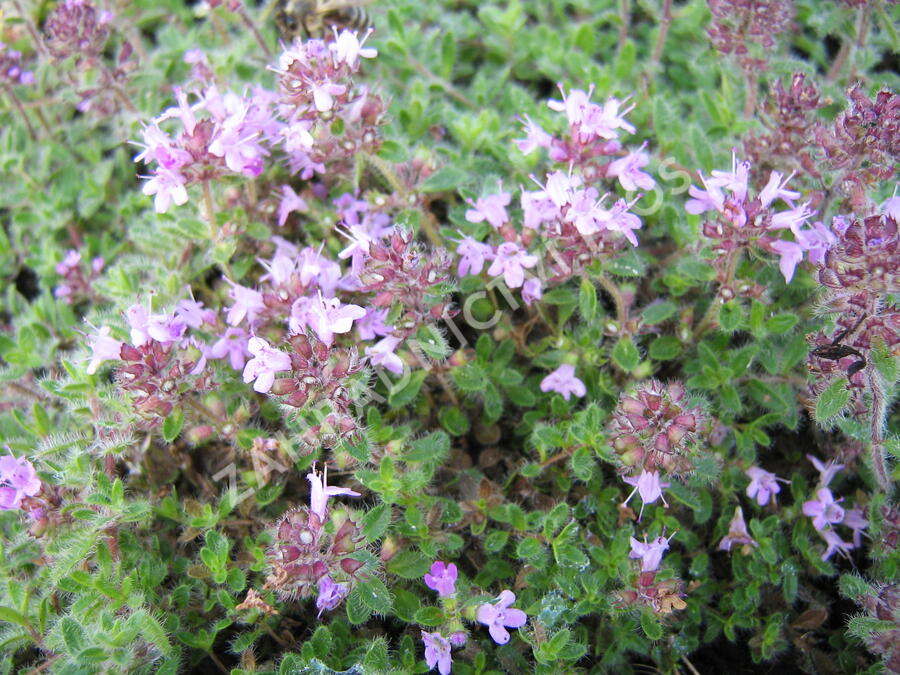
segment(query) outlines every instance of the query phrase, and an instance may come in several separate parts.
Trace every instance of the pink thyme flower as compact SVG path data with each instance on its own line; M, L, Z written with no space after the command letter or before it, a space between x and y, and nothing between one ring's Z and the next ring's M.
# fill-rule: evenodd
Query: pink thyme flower
M829 525L841 523L844 519L845 513L843 508L838 505L841 500L835 501L830 490L826 488L821 488L816 493L817 499L804 502L802 509L804 514L812 518L813 525L815 529L821 531Z
M383 323L387 317L388 312L387 308L378 308L370 307L366 309L366 315L361 319L355 322L358 335L361 340L371 340L382 336L389 335L394 328Z
M462 239L458 241L457 253L460 257L460 260L457 271L458 276L462 277L469 274L476 275L480 274L486 261L491 260L494 256L493 248L488 244L480 242L472 237L467 235L462 235Z
M226 278L226 280L231 286L229 294L234 303L227 311L226 319L229 325L233 326L237 326L246 318L251 324L258 314L265 310L265 306L262 294L256 290L242 286Z
M515 594L509 590L503 590L494 604L484 603L477 608L476 618L478 622L488 626L491 637L498 644L503 645L509 641L510 636L506 628L518 628L524 626L527 621L527 615L521 610L509 607L517 600Z
M87 374L95 374L100 364L104 361L108 360L119 359L121 354L121 349L124 343L109 336L111 331L110 326L104 326L97 330L97 333L88 337L88 345L92 352L91 359L86 369Z
M778 240L771 243L769 246L774 252L780 256L779 263L779 268L784 277L786 283L790 283L794 274L796 267L802 260L804 250L802 246L798 243L785 240Z
M243 371L243 379L245 383L255 380L253 389L261 394L269 391L274 383L276 373L290 371L292 368L290 356L286 353L274 348L263 339L258 337L251 337L248 343L248 349L254 358L247 362Z
M667 538L661 536L649 543L645 541L641 542L633 537L630 538L631 545L630 558L641 560L641 572L653 572L657 571L664 553L669 547L669 542L674 534Z
M661 490L670 486L670 483L661 483L658 471L644 471L637 477L625 477L624 480L627 484L635 486L634 490L632 491L623 503L623 506L627 504L636 492L639 493L643 503L639 515L639 521L642 516L643 509L646 505L651 504L658 499L662 499L664 505L668 506Z
M452 660L451 651L451 643L438 632L429 633L425 631L421 631L421 635L425 650L425 659L430 670L437 666L440 675L449 675L451 671Z
M190 298L181 300L175 308L175 314L183 323L192 328L197 329L201 328L204 324L212 326L216 325L217 317L215 311L211 309L203 309L203 303Z
M759 545L749 534L743 515L742 509L739 505L736 509L733 517L729 524L729 532L721 541L719 545L719 550L730 551L734 545L749 546L755 547Z
M819 487L827 487L835 475L844 468L844 464L837 464L833 459L824 464L814 456L810 455L806 455L807 459L811 462L820 474Z
M607 168L607 176L618 177L620 185L627 191L632 192L640 188L651 191L655 186L655 180L649 175L639 169L649 164L649 155L641 150L647 145L644 143L639 150L630 153L624 157L613 161Z
M403 372L404 366L402 359L394 353L401 341L400 337L389 335L379 340L376 344L365 349L365 353L369 358L369 363L373 366L380 366L400 376Z
M531 277L524 282L521 293L522 298L526 305L530 306L533 302L541 299L543 294L540 280L536 277Z
M377 49L370 47L363 47L364 43L373 30L371 29L364 35L362 40L358 40L358 34L354 31L344 30L339 33L334 29L336 40L328 45L334 55L336 62L345 64L351 69L355 69L358 65L359 57L370 59L375 58L378 54Z
M344 584L337 583L327 574L318 580L318 594L316 602L316 606L318 610L317 618L321 617L322 612L327 610L330 611L336 609L349 592L348 587Z
M278 210L278 223L279 227L284 226L290 213L295 212L305 212L309 209L306 201L293 190L290 185L282 185L282 196Z
M821 558L825 562L836 552L840 553L844 558L849 558L849 551L853 549L854 545L849 542L845 542L833 528L827 528L819 532L820 536L825 540L827 547Z
M154 197L154 208L157 213L167 213L172 203L181 206L189 200L185 185L186 178L176 171L160 166L152 177L142 187L143 194Z
M315 464L313 464L311 472L306 477L310 484L310 511L318 515L321 521L324 522L328 514L328 509L327 502L330 497L342 495L356 497L361 496L359 493L350 489L327 485L327 467L326 465L321 475L316 470Z
M861 546L861 538L862 532L868 527L869 522L864 516L864 512L860 507L856 506L846 511L842 524L850 528L853 532L853 542L855 548Z
M213 344L209 351L209 357L213 359L221 359L228 356L231 367L235 370L241 370L245 367L246 357L251 356L248 346L249 337L246 331L239 327L228 327L221 336L219 340Z
M525 251L521 249L518 244L511 242L506 242L499 245L496 251L494 260L487 272L491 276L503 276L506 284L509 288L517 288L523 285L525 276L524 268L531 268L538 264L538 256L530 255Z
M465 216L466 220L473 223L478 223L486 220L493 228L498 229L510 220L505 207L511 202L511 194L502 191L498 194L493 194L478 198L474 203L470 200L466 200L473 208L466 211Z
M529 154L539 147L550 148L554 138L526 116L524 118L524 130L527 138L522 139L514 139L514 144L515 142L519 149L525 155Z
M437 592L440 597L448 597L454 595L455 591L455 584L458 577L458 573L457 566L453 563L447 564L441 561L435 561L431 567L430 572L424 575L425 584L431 589Z
M23 498L34 496L40 492L42 484L31 462L24 458L17 458L11 455L0 457L0 509L7 510L19 508Z
M334 334L348 333L352 328L353 321L363 318L367 311L360 306L349 304L343 306L338 298L324 299L320 290L317 297L312 299L306 314L307 323L316 333L319 338L325 345L329 346L333 343Z
M540 384L541 391L546 392L553 391L559 393L568 401L573 393L576 397L583 397L586 393L585 383L575 376L575 369L573 365L569 364L562 364L555 370L545 377Z
M149 314L146 307L135 303L126 310L126 318L130 327L130 334L133 347L140 347L152 340L165 344L179 341L183 337L187 327L184 321L174 315L158 314Z
M751 481L746 490L747 497L755 499L760 506L765 506L769 501L770 497L775 500L774 495L777 495L781 489L778 482L789 482L779 478L773 473L764 470L758 467L754 466L746 470L746 475L750 477Z

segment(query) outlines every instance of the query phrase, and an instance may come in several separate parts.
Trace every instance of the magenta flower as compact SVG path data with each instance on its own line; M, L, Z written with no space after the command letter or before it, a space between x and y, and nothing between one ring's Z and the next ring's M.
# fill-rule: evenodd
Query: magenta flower
M673 535L667 538L661 536L649 543L639 541L633 537L630 538L631 545L630 558L641 560L641 572L653 572L657 571L664 553L669 547L669 542Z
M269 391L274 383L276 373L290 371L292 368L290 356L286 353L271 347L264 339L257 337L251 337L248 343L248 349L254 358L247 362L243 371L243 379L245 383L255 380L253 389L261 394Z
M350 489L327 485L327 465L320 475L316 470L314 463L311 472L307 474L307 478L310 483L310 511L318 515L321 521L324 522L328 514L327 500L333 496L343 495L357 497L361 494Z
M380 366L393 373L399 375L403 373L404 365L402 359L394 353L401 341L400 337L390 335L383 338L374 345L366 348L365 353L369 358L369 363L373 366Z
M97 330L97 333L88 337L88 345L93 352L89 363L86 370L87 374L94 374L104 360L120 359L121 349L124 343L111 337L110 336L111 329L106 325Z
M650 175L640 170L649 163L649 155L641 150L646 146L646 142L640 150L632 152L625 156L612 162L607 168L607 176L617 177L624 190L631 192L635 191L639 188L650 190L655 187L655 181Z
M526 139L514 139L514 142L522 153L526 155L530 153L539 147L550 148L554 138L526 116L524 118L524 130L526 134Z
M784 278L786 283L790 283L794 274L797 265L801 262L804 250L802 246L798 243L785 240L778 240L771 243L770 247L774 252L780 256L779 263L779 268Z
M506 628L518 628L524 626L527 621L527 615L521 610L509 607L517 600L515 594L509 590L503 590L494 604L484 603L477 608L476 618L478 622L488 626L491 637L498 644L503 645L509 641L510 636Z
M337 583L327 574L318 580L318 595L316 601L316 606L318 610L317 618L321 617L322 612L327 610L330 611L336 609L349 592L348 587L344 584Z
M425 650L425 658L429 669L433 669L437 665L440 675L448 675L451 671L452 660L451 653L451 643L438 632L430 633L421 630L421 635Z
M350 304L344 306L337 297L324 299L320 291L318 296L312 299L306 312L306 322L312 328L323 343L329 346L333 343L334 334L348 333L352 328L353 321L362 318L366 315L366 310L359 306Z
M801 193L794 191L785 189L786 183L794 176L793 172L783 180L781 172L773 171L767 184L760 192L758 196L763 207L767 207L776 199L781 199L790 205L793 200L800 198Z
M734 545L749 546L758 546L758 544L749 534L743 515L742 508L738 506L729 525L729 532L721 541L719 545L719 550L730 551Z
M154 196L154 208L157 213L167 213L172 203L181 206L189 200L185 185L187 179L178 172L160 166L152 177L143 185L142 192L148 196Z
M243 370L246 361L246 357L251 356L248 346L249 337L247 333L244 329L237 327L228 327L217 342L213 344L209 351L209 357L215 359L221 359L228 356L231 367L235 370Z
M278 226L284 226L290 213L295 212L305 212L309 209L306 201L293 190L290 186L286 184L282 186L282 198L279 204L278 211Z
M844 468L844 464L836 464L833 459L824 464L814 456L810 455L805 455L808 458L820 474L819 487L827 487L835 475Z
M862 532L868 527L869 522L864 516L863 510L860 507L856 506L846 511L842 524L850 528L853 532L853 546L858 548L861 544L861 538Z
M623 506L627 504L636 492L639 493L643 503L639 515L639 521L642 516L643 509L646 505L651 504L658 499L662 499L664 505L668 506L663 496L662 489L670 486L670 483L662 483L658 472L645 470L637 477L625 477L624 481L628 484L636 487L629 495L623 503Z
M540 280L536 277L531 277L524 282L521 293L522 298L526 305L530 306L533 302L541 299L543 294Z
M754 466L746 470L746 475L752 479L746 490L748 498L755 499L760 506L764 506L779 493L781 488L778 482L789 482L779 478L773 473L764 470L758 467Z
M179 341L183 336L187 327L184 321L177 317L163 314L150 315L143 305L135 304L126 309L126 318L129 324L132 343L133 347L140 347L152 340L165 344Z
M370 307L366 309L366 315L361 319L355 322L355 326L360 339L363 340L370 340L390 334L394 328L383 323L389 313L387 308L380 309L378 308Z
M836 552L845 557L849 557L849 551L853 549L854 545L843 540L834 529L828 528L820 531L820 534L827 544L827 548L820 558L825 562Z
M378 53L377 49L369 47L363 47L366 40L372 32L371 28L360 41L356 31L343 30L338 34L335 29L336 40L328 45L333 52L335 59L338 63L342 62L352 69L356 69L360 57L370 59L376 57Z
M478 223L485 220L497 230L510 220L505 207L511 202L511 194L502 191L498 194L494 194L478 198L475 203L468 199L467 201L473 208L466 211L465 217L469 222Z
M453 563L446 564L441 561L435 561L431 567L430 572L424 575L425 584L431 589L437 592L440 597L448 597L454 595L455 591L455 585L458 575L457 566Z
M265 306L262 294L257 291L238 284L226 278L226 280L231 286L229 294L234 303L227 311L226 319L229 325L233 326L237 326L246 318L251 324L258 314L265 310Z
M462 277L470 274L475 275L480 274L486 261L493 259L494 255L493 248L488 244L480 242L472 237L464 234L462 239L458 241L457 253L460 257L460 260L457 271L458 276Z
M517 288L523 285L525 276L524 268L533 268L538 262L538 257L528 254L515 243L511 242L506 242L498 246L493 262L487 271L489 275L494 277L502 275L506 284L510 288Z
M832 524L837 524L843 521L845 514L844 509L838 505L841 500L835 501L830 490L826 488L821 488L816 493L817 499L805 502L803 505L803 513L813 519L813 524L816 529L820 531Z
M191 298L182 300L176 305L175 314L183 323L192 328L196 329L200 328L205 324L212 326L216 325L217 317L215 311L211 309L203 309L203 303Z
M546 392L553 391L559 393L568 401L573 393L576 397L583 397L586 393L585 383L575 376L575 369L573 365L569 364L562 364L558 368L548 375L541 381L540 386L541 391Z
M35 496L41 490L42 484L31 462L24 458L17 458L11 455L0 457L0 510L18 509L23 498Z

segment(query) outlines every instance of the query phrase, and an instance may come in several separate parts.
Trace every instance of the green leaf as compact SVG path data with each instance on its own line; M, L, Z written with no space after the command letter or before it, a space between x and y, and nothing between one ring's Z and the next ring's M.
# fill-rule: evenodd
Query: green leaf
M731 300L723 305L720 310L718 321L721 330L727 333L731 333L737 331L743 322L744 314L740 301L736 300Z
M850 397L850 393L847 388L847 384L843 378L836 378L822 393L817 400L815 410L815 417L818 424L822 425L839 415L849 401Z
M407 450L404 454L404 460L408 462L425 461L431 461L440 462L450 450L450 437L443 431L436 431L412 442Z
M26 628L30 626L29 622L25 616L13 609L5 606L0 606L0 621L13 623Z
M415 612L415 623L430 627L440 626L447 619L441 609L436 607L424 607Z
M640 620L641 626L646 636L651 640L658 640L662 638L663 634L663 628L657 616L650 609L646 609L641 613Z
M453 191L467 182L470 178L470 174L457 166L452 164L443 167L428 177L418 188L420 192L446 192Z
M406 550L400 552L391 559L386 567L388 572L404 579L421 579L424 575L430 569L432 561L420 552L415 550Z
M781 334L788 332L798 323L799 319L795 314L783 313L772 317L766 321L766 327L770 333Z
M623 336L617 343L612 351L611 357L614 363L622 370L629 373L635 370L640 362L640 355L635 345L629 337Z
M457 406L442 409L439 414L439 419L443 427L453 436L461 436L466 434L470 428L470 423L468 418Z
M418 370L412 372L391 387L388 397L388 402L392 408L401 408L407 406L415 398L428 374L428 371L422 370Z
M683 348L679 340L673 336L660 336L651 343L649 349L649 354L652 359L661 361L674 359L680 354Z
M391 595L387 588L381 580L373 577L358 585L355 590L363 604L375 613L384 615L389 613L391 609L392 601Z
M663 322L675 314L678 310L677 306L673 303L665 301L663 302L657 302L650 305L643 310L642 315L644 323L648 325L654 325Z
M387 530L390 524L392 516L391 508L390 504L382 503L369 510L362 519L362 529L367 541L371 543L383 536Z
M475 363L471 363L451 369L451 375L454 381L461 391L468 392L475 392L483 390L488 382L487 374L482 367Z
M174 408L164 421L162 429L164 440L169 443L173 442L180 434L184 423L184 415L181 408Z
M586 277L581 280L579 296L579 309L582 316L586 322L593 321L597 314L598 304L597 292L594 283Z

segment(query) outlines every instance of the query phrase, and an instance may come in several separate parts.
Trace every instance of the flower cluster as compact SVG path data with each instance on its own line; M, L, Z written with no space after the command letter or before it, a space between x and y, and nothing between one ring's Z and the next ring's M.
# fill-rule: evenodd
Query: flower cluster
M766 185L757 195L751 198L749 191L750 162L738 162L735 154L731 171L713 171L710 178L700 177L705 189L690 186L690 198L685 209L692 214L714 213L713 219L707 218L702 227L703 234L713 241L714 264L721 287L719 292L722 299L727 301L737 296L743 289L731 287L736 253L753 245L780 256L780 269L786 282L790 282L805 253L812 263L822 262L826 249L836 241L833 233L819 221L810 225L807 221L814 215L807 202L796 206L795 201L802 195L785 187L790 177L785 178L777 171L772 172ZM789 228L794 240L781 239L776 232ZM777 199L789 206L788 210L775 212L773 206Z
M98 278L104 267L105 263L103 258L98 256L92 259L90 265L90 272L86 274L82 264L82 256L80 251L71 248L66 254L63 260L56 265L56 272L64 279L54 290L54 296L70 304L74 304L97 297L93 288L93 282Z
M19 509L24 498L36 496L42 489L42 483L30 461L24 458L17 458L11 455L0 456L0 510Z
M708 34L714 47L722 54L735 54L741 67L748 72L765 68L768 59L751 54L751 45L757 45L763 49L758 53L763 54L775 46L777 36L789 29L793 16L793 3L776 0L709 0L709 6L713 19Z
M843 466L830 462L824 466L817 458L809 457L820 473L820 479L815 492L816 499L804 502L802 509L804 514L812 519L813 526L828 545L822 556L822 560L828 560L836 551L847 558L849 550L860 547L862 531L868 527L868 521L864 516L863 510L857 506L850 509L844 509L840 504L844 498L835 500L828 486L832 478ZM852 531L852 543L843 540L835 529L837 525L843 525Z
M194 104L190 103L186 92L176 88L177 105L166 110L143 129L143 149L133 160L155 165L154 173L144 185L143 193L154 196L154 205L157 212L166 213L171 204L182 205L188 201L186 186L232 173L252 178L259 176L264 167L264 158L270 154L268 148L278 137L282 125L272 116L273 94L258 88L252 96L240 96L231 92L221 93L215 85L209 85ZM171 119L180 125L171 136L163 129Z
M881 89L872 100L867 97L860 85L856 84L847 93L850 107L839 115L830 129L823 125L817 128L815 134L817 144L824 150L826 168L838 172L834 183L850 196L850 202L856 209L864 205L865 188L889 180L896 175L897 165L896 159L900 154L900 96L887 89Z
M766 174L779 169L788 169L805 174L812 179L821 178L817 168L813 140L815 131L821 123L816 116L816 111L824 105L814 82L803 73L794 73L787 88L779 78L772 86L769 96L763 101L760 113L766 119L765 132L748 132L744 145L744 152L751 164L751 176L754 185L764 185Z
M454 316L456 312L448 297L454 287L450 279L451 257L442 249L430 250L415 240L413 233L407 230L396 229L384 240L367 241L362 268L359 273L360 291L375 294L370 306L377 309L393 309L400 312L392 323L394 337L404 338L413 334L420 326Z
M326 166L338 174L349 168L359 153L374 153L380 145L379 127L385 110L383 101L364 86L354 86L351 76L359 70L359 58L375 58L378 50L363 46L367 35L361 42L354 32L342 31L331 44L315 39L304 42L296 41L285 49L279 60L277 71L280 76L279 92L280 112L286 122L280 132L292 173L309 180L314 174L326 174Z
M639 561L638 581L635 587L618 592L619 603L625 606L648 606L656 613L666 615L686 607L681 581L677 579L657 580L657 574L664 554L674 534L667 537L661 536L648 543L646 539L642 542L631 536L631 548L629 558Z
M874 593L865 597L862 603L868 617L883 622L881 629L870 633L866 642L870 650L883 658L886 672L900 672L900 584L881 584L876 587Z
M689 455L694 449L695 434L706 423L706 416L700 407L690 405L683 385L679 382L662 383L652 380L638 386L633 396L622 394L614 413L610 428L613 446L625 466L644 472L655 472L663 469L673 476L683 476L692 472L693 464Z
M22 56L21 52L13 49L0 41L0 81L12 85L29 85L34 83L34 75L32 71L24 69L22 63Z
M54 58L63 60L73 55L78 62L92 63L101 57L105 44L109 37L109 25L113 18L112 12L104 10L98 10L90 0L63 0L48 16L44 25L46 47Z
M327 485L327 468L320 475L314 467L307 477L310 484L310 505L290 511L281 517L274 527L275 540L266 557L271 568L263 589L276 591L281 598L287 600L308 597L316 590L318 612L336 609L352 588L364 563L350 557L360 547L363 536L358 525L349 512L332 513L327 501L335 496L361 496L353 490Z

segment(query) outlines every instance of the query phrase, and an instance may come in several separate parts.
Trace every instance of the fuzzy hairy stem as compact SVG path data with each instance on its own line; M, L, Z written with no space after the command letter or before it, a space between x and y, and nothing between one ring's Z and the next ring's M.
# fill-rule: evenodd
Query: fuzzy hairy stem
M668 33L672 20L672 0L664 0L660 21L659 31L651 57L650 65L652 71L657 66L661 59Z

